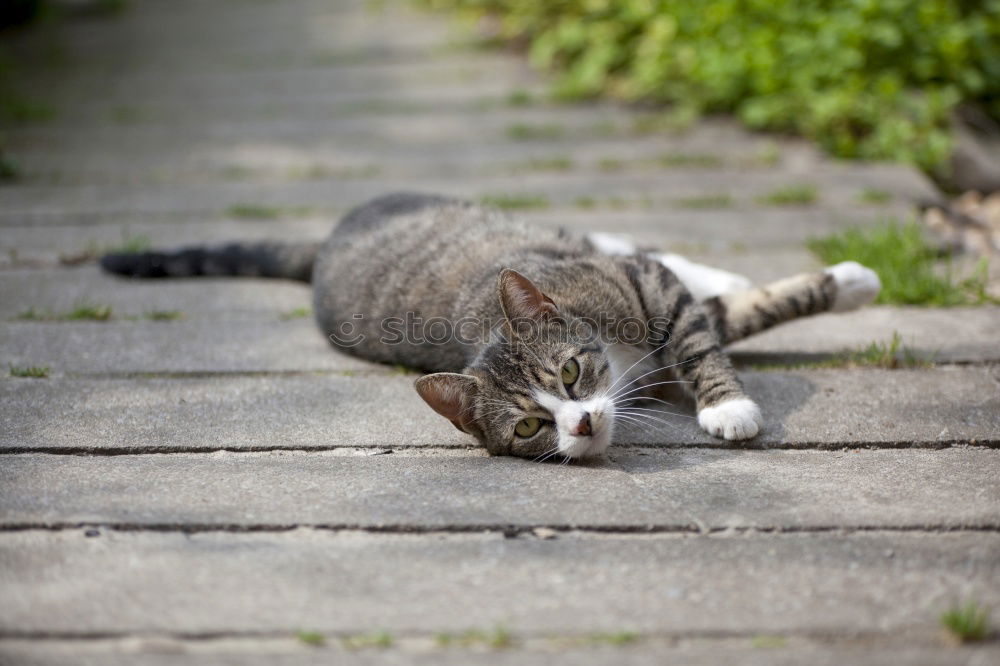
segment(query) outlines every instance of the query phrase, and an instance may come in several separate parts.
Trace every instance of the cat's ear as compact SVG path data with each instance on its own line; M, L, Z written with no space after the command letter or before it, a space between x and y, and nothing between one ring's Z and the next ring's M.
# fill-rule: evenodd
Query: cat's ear
M442 372L423 376L416 380L415 387L418 393L432 409L449 420L459 429L470 434L474 434L473 413L474 399L478 390L479 380L472 376L455 373Z
M534 320L557 313L557 308L554 302L540 290L527 278L513 269L504 269L499 273L498 284L498 289L502 310L509 323L519 319L527 319Z

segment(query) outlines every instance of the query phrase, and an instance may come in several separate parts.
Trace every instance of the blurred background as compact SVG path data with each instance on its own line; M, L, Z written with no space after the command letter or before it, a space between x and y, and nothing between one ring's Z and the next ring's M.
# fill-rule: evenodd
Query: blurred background
M989 260L1000 245L1000 182L1000 3L858 0L850 2L648 1L423 0L412 2L226 0L166 2L121 0L5 0L0 16L0 213L6 228L2 261L15 267L81 263L108 249L140 249L154 243L264 237L322 237L338 214L367 198L395 188L448 192L528 214L541 223L630 232L645 244L680 252L763 280L851 257L873 264L889 284L883 303L954 304L983 301L998 294ZM58 240L29 231L38 223L63 227Z

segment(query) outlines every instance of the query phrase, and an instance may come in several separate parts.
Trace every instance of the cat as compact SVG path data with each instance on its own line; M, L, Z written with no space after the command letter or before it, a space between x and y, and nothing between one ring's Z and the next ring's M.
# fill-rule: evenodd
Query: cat
M400 193L379 197L347 213L324 243L257 243L103 256L101 264L108 272L135 277L242 275L287 278L313 282L315 320L324 334L342 351L371 361L403 365L430 373L415 380L416 393L436 412L479 441L492 454L542 459L553 456L572 459L600 455L611 445L616 423L654 424L654 411L638 406L655 398L655 387L680 382L695 399L698 424L711 435L732 441L755 437L762 425L761 410L746 394L723 346L796 317L858 308L874 299L881 287L876 273L856 263L848 262L753 289L746 278L689 262L680 256L640 252L626 239L610 234L582 235L530 225L493 208L442 196Z

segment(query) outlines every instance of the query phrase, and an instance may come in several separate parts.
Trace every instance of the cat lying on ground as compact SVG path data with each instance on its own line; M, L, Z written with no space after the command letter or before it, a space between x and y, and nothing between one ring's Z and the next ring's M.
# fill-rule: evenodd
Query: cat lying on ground
M712 435L734 441L755 437L762 423L759 408L746 394L722 346L783 322L815 313L852 310L873 300L881 287L875 272L849 261L817 273L794 276L756 289L739 276L696 264L677 256L638 252L625 238L607 234L581 235L529 225L493 209L440 196L400 193L380 197L348 213L324 243L258 243L104 256L101 263L107 271L134 277L173 277L235 275L289 278L313 283L315 317L323 333L342 351L372 361L399 364L430 372L416 381L416 390L430 407L482 443L493 454L540 458L555 455L574 458L601 454L611 444L616 422L653 423L657 417L640 404L653 398L655 386L681 382L694 395L699 426Z

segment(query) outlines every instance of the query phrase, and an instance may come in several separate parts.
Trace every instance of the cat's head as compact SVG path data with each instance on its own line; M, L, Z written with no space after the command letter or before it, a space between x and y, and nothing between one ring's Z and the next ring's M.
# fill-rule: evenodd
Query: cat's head
M417 392L435 410L461 430L476 437L492 454L534 458L559 457L577 458L602 454L610 444L615 421L614 405L607 395L614 380L604 346L591 335L583 337L568 316L527 278L512 270L503 270L498 281L498 294L504 317L504 335L495 338L464 373L436 373L419 378L416 383Z

